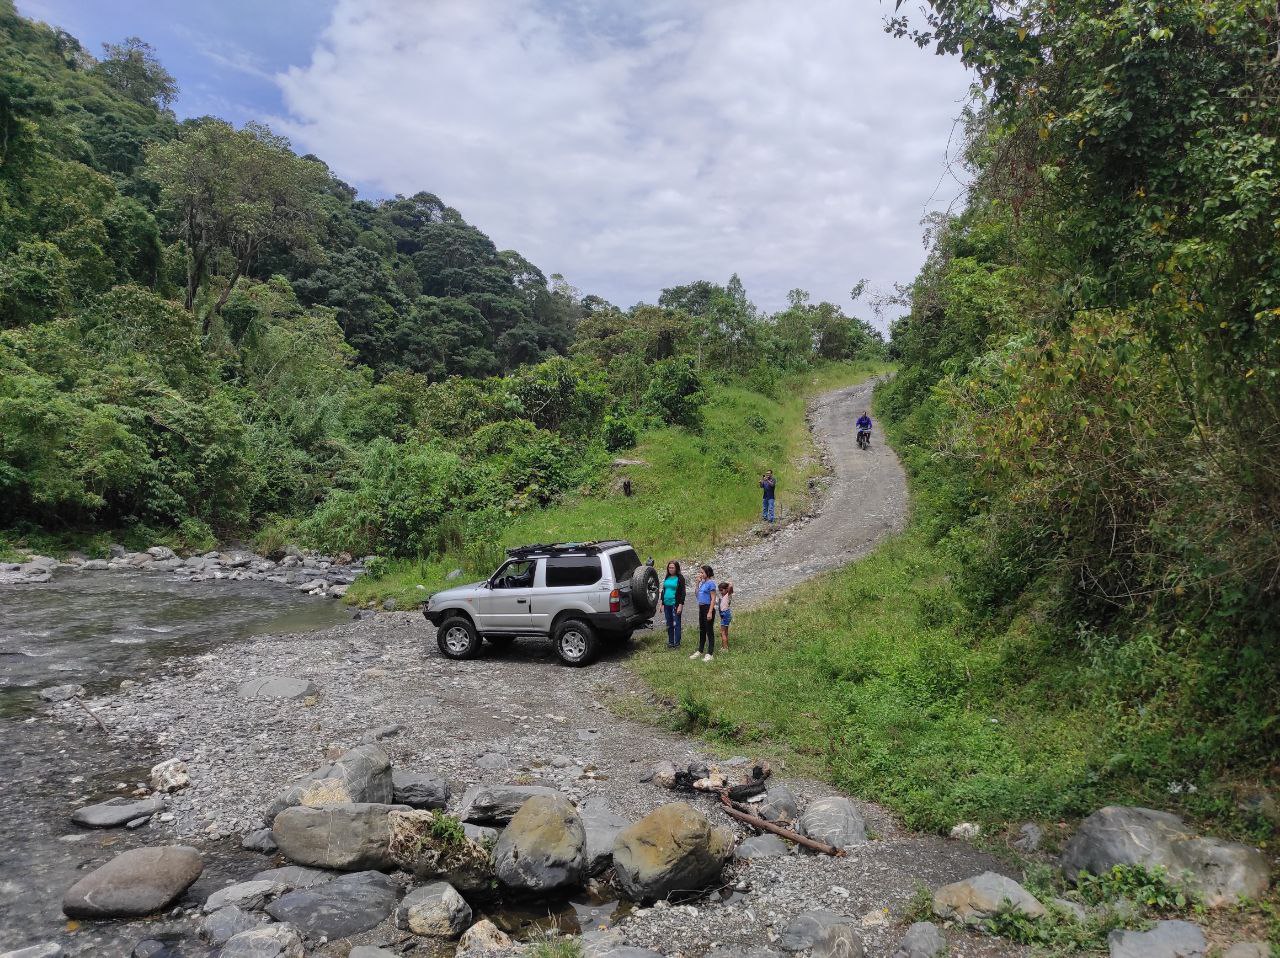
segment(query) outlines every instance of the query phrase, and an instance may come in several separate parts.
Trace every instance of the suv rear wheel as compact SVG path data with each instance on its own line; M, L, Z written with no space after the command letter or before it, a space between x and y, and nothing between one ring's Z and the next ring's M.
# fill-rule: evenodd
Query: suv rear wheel
M441 623L437 630L437 642L440 652L448 658L458 660L475 658L479 654L481 647L481 640L470 620L461 616L452 616Z
M598 652L598 639L595 629L589 624L579 619L569 618L558 624L554 632L553 641L555 652L562 662L571 666L584 666L595 660Z

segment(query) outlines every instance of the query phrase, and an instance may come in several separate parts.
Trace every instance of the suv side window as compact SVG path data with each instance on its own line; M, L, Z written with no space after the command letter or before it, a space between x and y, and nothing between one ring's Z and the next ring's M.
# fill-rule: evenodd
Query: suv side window
M546 560L545 579L547 587L587 586L597 583L601 578L602 568L599 556L552 556Z
M493 588L531 588L534 584L535 560L514 560L503 566L495 575L492 581Z

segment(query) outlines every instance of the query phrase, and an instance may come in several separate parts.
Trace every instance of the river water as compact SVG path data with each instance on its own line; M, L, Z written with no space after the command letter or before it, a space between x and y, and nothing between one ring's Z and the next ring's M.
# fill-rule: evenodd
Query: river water
M79 878L83 863L148 842L147 830L82 830L68 820L74 807L127 793L124 789L145 781L151 763L167 756L153 755L145 743L125 747L108 741L87 717L85 731L47 720L36 692L50 685L79 684L91 694L117 686L122 679L147 680L174 659L256 634L292 633L325 628L349 619L351 613L335 601L307 596L279 584L245 581L182 582L157 573L61 571L46 583L0 586L0 951L55 940L71 955L127 955L140 931L115 923L77 926L60 916L61 893ZM211 861L199 884L219 885L240 867L232 858ZM164 921L152 923L152 933L165 936Z

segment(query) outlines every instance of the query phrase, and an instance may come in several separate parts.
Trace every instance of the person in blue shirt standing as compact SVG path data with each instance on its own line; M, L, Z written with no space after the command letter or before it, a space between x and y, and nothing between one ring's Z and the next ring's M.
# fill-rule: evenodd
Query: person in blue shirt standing
M701 654L704 662L712 661L715 650L715 606L718 596L717 587L712 566L704 565L700 567L698 576L697 595L699 622L699 649L689 657L696 660Z
M668 562L662 588L662 601L669 648L677 648L681 645L682 629L682 616L686 593L685 582L679 562L673 560Z
M762 475L759 485L762 491L763 498L762 505L762 520L771 523L775 522L775 493L776 483L771 471L767 471Z

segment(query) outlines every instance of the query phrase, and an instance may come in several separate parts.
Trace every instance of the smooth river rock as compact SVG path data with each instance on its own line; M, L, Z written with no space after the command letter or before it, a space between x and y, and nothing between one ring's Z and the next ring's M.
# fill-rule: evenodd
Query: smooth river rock
M271 831L281 853L292 862L306 866L344 871L393 870L396 866L389 849L390 835L389 814L394 811L409 811L408 807L373 803L348 803L316 807L298 806L286 809L275 818Z
M943 886L934 894L933 913L940 918L957 920L966 924L976 924L995 915L1003 906L1027 917L1038 918L1045 914L1045 908L1036 898L1015 880L993 872L985 872L977 876Z
M279 921L292 923L312 938L323 936L333 939L343 938L375 927L391 914L399 899L400 887L394 880L376 871L365 871L342 876L315 888L290 892L267 906L266 912Z
M300 805L313 806L337 803L362 803L393 804L394 792L394 779L390 758L382 746L375 743L365 743L348 750L334 762L308 775L278 796L263 816L270 824L283 809Z
M540 795L529 799L511 820L494 847L493 858L497 879L506 890L516 895L555 895L581 886L586 876L586 832L575 807L567 798L559 795Z
M848 848L866 842L865 819L849 799L841 797L831 797L813 801L799 818L799 830L801 834L839 849Z
M462 809L458 816L462 821L477 824L506 824L527 801L536 795L551 796L563 796L558 790L545 786L495 785L491 786L478 786L467 790L462 799Z
M309 680L286 676L268 676L248 680L241 685L237 693L238 697L248 701L283 699L298 699L319 694L319 689Z
M207 914L216 911L224 907L232 905L248 911L260 910L270 901L291 890L290 886L283 882L259 879L236 883L222 888L209 895L201 909Z
M936 958L947 951L947 942L940 929L931 922L916 922L911 925L890 958Z
M689 891L703 888L719 877L725 860L733 850L734 834L725 828L713 828L704 814L686 802L675 802L661 807L620 832L615 842L613 858L617 883L629 898L642 902L664 898L675 890Z
M220 958L304 958L305 952L301 936L296 928L289 924L272 924L260 928L239 933L226 942L220 954Z
M802 952L814 958L863 958L865 948L852 920L827 910L812 910L799 914L787 924L776 942L776 946L784 952Z
M1204 934L1197 924L1181 920L1157 921L1150 931L1133 931L1115 930L1108 935L1110 958L1203 958L1207 950L1207 944Z
M393 799L396 804L401 804L420 809L436 810L446 808L451 794L448 782L441 776L431 773L425 773L397 770L392 770Z
M138 917L152 914L165 908L178 899L203 872L203 862L198 851L190 846L177 845L129 850L122 853L76 882L63 896L63 912L70 917L89 918Z
M598 875L609 867L612 861L612 851L617 835L631 823L613 810L604 797L593 797L584 801L580 807L579 812L586 835L586 869L588 875Z
M1172 879L1185 883L1207 906L1234 904L1243 898L1257 899L1264 895L1269 885L1269 866L1265 856L1258 850L1247 845L1199 836L1177 815L1141 807L1107 806L1087 817L1064 849L1061 862L1064 875L1073 881L1080 871L1102 875L1116 865L1138 865L1164 868Z
M397 928L406 929L418 935L442 938L456 938L471 925L473 914L471 908L455 888L446 882L435 882L412 890L402 901L396 910L394 921Z
M152 815L164 809L164 799L158 795L142 799L133 799L121 797L113 798L98 804L81 807L72 813L71 819L75 824L92 828L107 828L121 826L137 818Z

